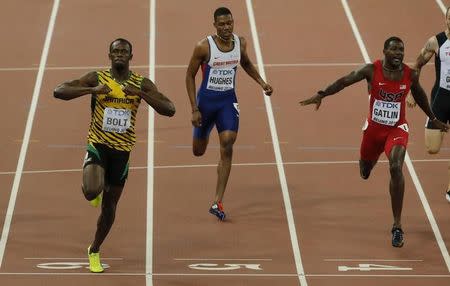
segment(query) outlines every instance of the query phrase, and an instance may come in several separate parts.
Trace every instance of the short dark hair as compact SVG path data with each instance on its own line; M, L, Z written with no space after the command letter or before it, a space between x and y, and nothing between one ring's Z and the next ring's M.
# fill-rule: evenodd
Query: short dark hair
M395 36L392 36L387 39L386 40L384 43L384 49L387 49L388 48L391 41L400 42L403 44L404 44L403 42L399 37Z
M130 54L132 54L132 44L127 40L123 38L118 38L114 40L110 43L109 50L111 52L113 44L116 42L120 42L125 43L129 46L130 50Z
M231 15L232 17L232 14L230 10L228 8L224 7L220 7L216 9L214 13L214 21L216 21L217 17L225 15Z

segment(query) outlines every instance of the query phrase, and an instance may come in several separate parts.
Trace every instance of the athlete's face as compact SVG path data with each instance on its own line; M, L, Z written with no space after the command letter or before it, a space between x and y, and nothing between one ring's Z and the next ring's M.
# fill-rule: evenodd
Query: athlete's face
M402 42L393 40L394 41L389 42L389 44L387 48L383 50L385 57L386 62L391 66L394 67L398 67L402 64L404 56L404 45Z
M229 15L223 15L216 17L214 24L214 26L217 30L217 34L222 38L227 40L231 38L232 36L234 25L234 21L231 14L227 14Z
M113 65L120 68L121 67L127 66L132 58L131 49L129 45L125 42L119 41L115 41L111 46L110 52L109 53L109 57Z

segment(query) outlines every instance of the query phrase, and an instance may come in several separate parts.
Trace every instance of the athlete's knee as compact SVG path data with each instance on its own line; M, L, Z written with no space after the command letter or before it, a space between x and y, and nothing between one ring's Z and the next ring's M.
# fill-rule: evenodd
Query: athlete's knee
M427 146L426 148L428 153L434 155L434 154L438 154L440 150L440 148L435 146Z
M402 170L402 163L398 161L396 161L391 163L389 168L390 172L392 178L397 178L402 176L403 175Z
M86 185L88 186L82 185L81 188L86 199L90 201L94 199L103 191L104 187L103 185L99 184L99 185L92 186L94 185Z
M221 152L224 156L229 157L231 157L233 152L233 150L234 140L226 140L228 141L221 142Z
M366 161L361 160L359 161L360 171L360 175L362 179L366 180L370 177L371 171L373 167L374 164Z
M199 157L203 155L204 155L204 154L206 150L206 148L203 148L193 147L193 155L197 157Z

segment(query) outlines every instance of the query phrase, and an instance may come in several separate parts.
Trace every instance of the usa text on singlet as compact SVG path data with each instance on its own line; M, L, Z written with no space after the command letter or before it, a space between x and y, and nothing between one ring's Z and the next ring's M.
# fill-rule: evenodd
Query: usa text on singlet
M411 70L407 65L403 64L403 77L398 81L392 81L384 77L383 73L382 62L379 60L374 63L374 72L371 84L370 97L370 102L369 121L388 126L397 126L406 122L405 115L405 100L410 88L411 82L410 78Z

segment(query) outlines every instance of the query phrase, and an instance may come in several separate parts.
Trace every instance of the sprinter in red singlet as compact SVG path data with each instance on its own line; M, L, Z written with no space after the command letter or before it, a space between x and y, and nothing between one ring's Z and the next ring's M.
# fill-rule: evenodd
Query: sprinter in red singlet
M403 63L404 47L403 41L397 37L390 37L385 41L383 51L384 59L364 66L339 79L309 99L299 102L302 106L312 104L316 104L316 111L320 106L323 98L336 93L349 86L364 79L368 82L368 87L370 94L369 114L363 128L363 137L360 152L360 173L363 180L368 178L380 155L384 151L389 160L389 168L391 177L389 187L394 222L392 228L392 247L402 247L404 243L404 235L401 224L401 215L403 203L404 185L404 178L402 170L408 139L408 124L405 117L405 100L409 90L417 103L437 129L447 132L449 127L437 119L431 110L425 93L418 80L418 73Z

